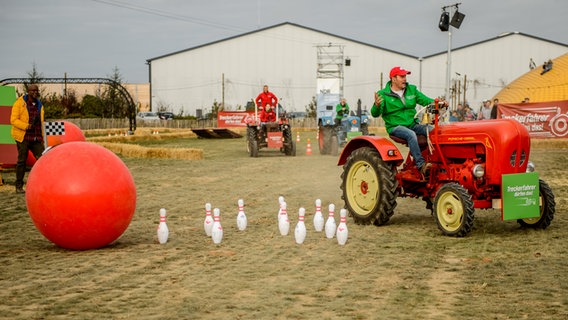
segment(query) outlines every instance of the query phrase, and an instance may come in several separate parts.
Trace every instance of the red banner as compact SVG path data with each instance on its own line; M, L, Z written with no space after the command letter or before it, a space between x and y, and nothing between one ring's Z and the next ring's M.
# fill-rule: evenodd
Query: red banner
M531 138L568 138L568 100L563 101L557 101L537 103L501 104L498 107L498 113L501 118L515 119L525 126L528 130Z
M247 123L252 123L254 120L254 111L246 112L248 111L222 111L218 113L218 118L217 116L218 124L218 128L239 127L246 127Z

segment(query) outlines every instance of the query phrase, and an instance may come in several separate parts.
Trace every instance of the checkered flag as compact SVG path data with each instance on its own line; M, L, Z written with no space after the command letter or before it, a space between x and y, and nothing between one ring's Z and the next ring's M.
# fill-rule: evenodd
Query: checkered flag
M63 120L58 122L45 122L45 132L46 136L53 135L64 135L65 133L65 128Z

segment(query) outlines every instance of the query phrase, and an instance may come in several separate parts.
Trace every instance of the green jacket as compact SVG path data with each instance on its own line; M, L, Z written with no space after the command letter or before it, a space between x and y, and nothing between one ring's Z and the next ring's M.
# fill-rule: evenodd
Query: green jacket
M341 119L344 117L349 115L349 106L346 102L344 106L342 106L340 102L339 104L336 105L336 119ZM342 109L345 108L345 110Z
M385 123L386 129L389 134L396 126L401 125L409 128L415 123L421 121L415 119L417 104L425 106L435 101L417 90L416 86L409 84L407 84L404 94L406 104L402 102L402 99L395 93L391 92L391 80L386 84L385 88L376 92L380 95L382 100L379 106L373 105L371 109L371 113L373 117L377 117L382 116Z

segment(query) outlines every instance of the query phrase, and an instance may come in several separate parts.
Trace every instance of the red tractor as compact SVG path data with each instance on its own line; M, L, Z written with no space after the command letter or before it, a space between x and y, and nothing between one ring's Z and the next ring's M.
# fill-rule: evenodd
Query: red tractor
M261 122L259 115L258 108L254 105L255 110L254 117L247 118L247 128L246 143L247 151L251 157L258 157L259 150L263 148L276 149L288 156L296 156L296 145L293 139L292 131L287 114L283 108L279 105L275 108L275 117L274 121L265 122Z
M353 138L345 147L340 156L338 164L343 166L342 181L342 198L355 223L383 225L389 221L397 204L397 197L422 198L433 215L439 228L446 236L465 237L472 229L475 209L501 209L503 214L512 201L523 201L522 205L532 204L532 214L525 218L521 213L518 219L513 216L521 226L542 229L548 227L553 219L555 211L555 198L549 185L534 173L534 165L529 161L530 149L530 137L527 129L516 120L502 119L444 124L439 122L439 107L437 99L434 104L425 107L426 116L430 118L434 128L428 136L418 136L424 160L432 165L429 173L426 177L417 169L410 153L404 159L396 145L387 138L376 136L361 136ZM530 190L531 186L509 187L504 184L510 177L521 178L532 177L532 191L512 192L518 190ZM397 143L406 144L405 140L390 136ZM512 210L524 211L525 207L520 206ZM529 193L533 198L523 197ZM507 200L510 196L519 198Z

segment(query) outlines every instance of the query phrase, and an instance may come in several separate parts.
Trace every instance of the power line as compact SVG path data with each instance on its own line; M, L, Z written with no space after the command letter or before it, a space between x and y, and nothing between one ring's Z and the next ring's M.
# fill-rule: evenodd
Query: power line
M115 1L107 0L92 0L92 1L111 6L119 7L131 10L164 17L182 21L203 25L212 27L222 29L233 31L248 31L245 29L234 26L213 22L193 17L182 15L175 13L168 12L163 10L136 5L114 0Z

